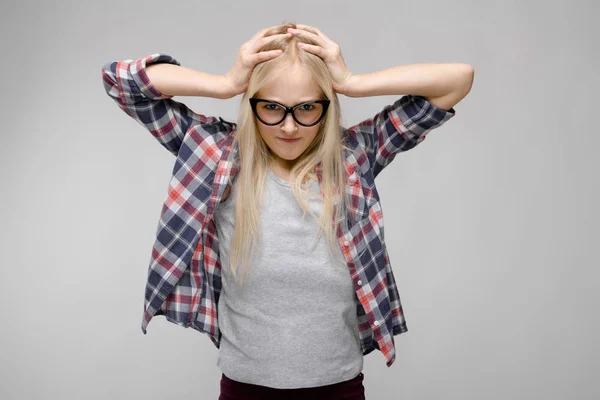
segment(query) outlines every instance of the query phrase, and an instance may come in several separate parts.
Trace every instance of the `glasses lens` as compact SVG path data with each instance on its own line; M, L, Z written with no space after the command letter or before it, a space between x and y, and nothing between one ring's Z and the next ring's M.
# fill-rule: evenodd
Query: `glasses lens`
M259 102L256 106L256 110L259 117L268 124L275 124L281 122L286 111L281 106L275 103ZM315 123L320 118L323 111L323 105L318 103L306 103L295 109L294 113L296 118L300 123L308 125Z
M323 104L317 103L307 103L295 109L294 113L296 117L301 123L306 124L311 124L318 120L321 115L322 115L323 111Z

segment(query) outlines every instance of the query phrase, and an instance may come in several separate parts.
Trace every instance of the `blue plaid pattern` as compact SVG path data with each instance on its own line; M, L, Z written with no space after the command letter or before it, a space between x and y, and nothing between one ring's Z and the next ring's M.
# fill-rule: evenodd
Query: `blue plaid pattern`
M159 143L175 156L172 175L157 227L148 270L141 328L145 335L151 318L161 314L169 321L185 327L190 327L208 335L218 349L221 337L218 325L217 306L221 290L221 266L219 258L219 240L213 215L227 187L239 170L238 149L232 142L238 124L220 118L199 114L157 90L148 79L145 68L152 63L181 64L167 54L155 53L146 57L106 63L101 72L106 93L124 112L144 126ZM371 118L349 128L340 127L344 140L345 165L349 180L345 189L351 198L346 219L337 225L338 241L345 257L356 292L356 306L363 356L377 349L384 355L388 368L395 360L394 336L407 331L403 310L385 243L382 210L374 179L399 153L410 149L421 143L432 129L440 126L455 115L455 109L445 110L438 108L421 96L405 95ZM321 182L322 170L320 164L316 166L316 174Z

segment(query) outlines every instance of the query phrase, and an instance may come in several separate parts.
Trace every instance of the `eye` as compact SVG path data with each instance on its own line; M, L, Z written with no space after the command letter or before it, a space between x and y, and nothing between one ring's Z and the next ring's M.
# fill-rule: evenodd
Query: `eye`
M301 106L302 110L305 111L309 111L313 109L314 107L314 105L310 104L305 104Z
M273 103L269 103L265 105L264 108L271 111L275 110L280 107L277 104Z

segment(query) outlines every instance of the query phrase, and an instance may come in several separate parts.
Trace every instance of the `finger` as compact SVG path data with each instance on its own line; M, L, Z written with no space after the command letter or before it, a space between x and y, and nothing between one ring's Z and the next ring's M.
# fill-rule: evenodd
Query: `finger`
M317 28L307 25L300 24L296 24L296 27L299 29L307 30L308 31L315 34L319 34L319 30Z
M282 54L282 50L273 50L269 51L259 52L250 56L250 59L253 63L255 65L261 62L275 58L281 54Z
M324 58L325 58L326 52L323 48L319 46L302 43L298 43L298 47L309 52L319 56L319 57Z
M276 39L287 38L285 37L290 37L293 35L292 34L288 32L288 33L277 34L257 39L252 45L251 48L252 52L258 52L263 46L272 41Z
M269 31L279 26L280 25L277 25L273 26L262 29L259 31L253 36L252 40L254 40L258 39L262 37Z
M319 28L315 28L311 26L305 25L295 25L298 26L307 27L310 29L314 29L318 36L322 37L324 41L332 45L336 45L337 43L332 39L328 37L330 36L325 35Z
M331 43L326 42L323 38L314 33L304 30L300 29L296 29L290 28L290 33L291 31L294 35L306 37L311 39L317 43L318 44L324 47Z
M300 29L306 30L315 34L322 37L325 40L330 43L334 42L321 31L318 28L306 25L300 24L296 24L296 27Z

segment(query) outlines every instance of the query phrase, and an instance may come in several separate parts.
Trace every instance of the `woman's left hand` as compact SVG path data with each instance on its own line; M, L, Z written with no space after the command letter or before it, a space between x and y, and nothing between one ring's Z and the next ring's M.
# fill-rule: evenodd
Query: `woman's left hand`
M306 25L296 24L297 29L289 28L288 31L296 36L302 36L313 40L318 45L312 45L298 42L298 46L302 49L318 56L324 60L329 70L333 83L333 89L337 92L349 96L349 83L351 82L353 75L349 70L346 65L341 52L340 46L322 33L319 29Z

